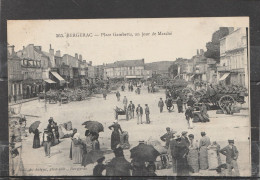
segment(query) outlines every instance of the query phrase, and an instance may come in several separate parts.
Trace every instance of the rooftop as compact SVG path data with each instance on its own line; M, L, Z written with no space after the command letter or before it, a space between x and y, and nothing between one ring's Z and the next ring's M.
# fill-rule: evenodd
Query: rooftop
M105 67L108 68L123 67L129 67L140 66L144 66L144 59L139 59L141 60L127 60L117 61L113 63L106 64Z

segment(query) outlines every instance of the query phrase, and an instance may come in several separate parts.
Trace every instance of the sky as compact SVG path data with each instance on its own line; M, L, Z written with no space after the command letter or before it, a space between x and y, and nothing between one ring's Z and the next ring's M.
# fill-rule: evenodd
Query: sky
M7 29L8 35L7 40L10 45L15 45L15 51L21 50L25 46L32 43L36 46L42 46L42 50L48 52L50 45L55 50L60 50L62 55L69 54L73 56L77 53L82 55L83 59L90 61L95 65L106 63L112 63L119 60L125 60L144 59L146 63L158 61L173 61L177 58L190 58L195 55L198 49L204 49L206 52L206 43L210 41L213 33L221 27L248 27L249 23L249 18L245 17L223 17L221 18L158 18L136 19L84 19L62 20L12 20L8 21ZM93 37L66 37L66 35L72 33L83 33L91 35ZM119 34L122 33L129 33L134 36L113 36L113 33ZM167 33L171 35L158 35L159 32ZM142 36L143 32L147 36ZM64 37L59 37L61 33Z

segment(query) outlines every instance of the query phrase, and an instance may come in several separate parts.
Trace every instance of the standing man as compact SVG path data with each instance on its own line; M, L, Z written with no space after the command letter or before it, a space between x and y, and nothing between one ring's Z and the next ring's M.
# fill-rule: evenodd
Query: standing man
M130 119L133 119L134 118L134 114L135 106L132 102L131 100L130 103L128 106L128 108L130 112Z
M187 136L187 131L183 131L182 133L181 140L185 145L186 143L187 148L188 147L190 146L190 142Z
M234 176L240 176L239 170L238 167L237 160L239 153L235 145L234 144L234 140L228 140L229 145L228 145L222 149L220 150L220 154L221 153L226 156L226 162L228 171L228 175L231 176L232 176L232 170L233 168L235 172Z
M188 106L188 107L185 112L185 116L187 121L188 127L188 129L192 129L193 127L192 126L193 114L193 110L191 106Z
M195 102L192 97L192 95L189 95L189 99L187 101L187 106L189 106L193 107L195 103Z
M160 108L160 113L162 113L164 105L164 103L162 99L161 97L158 103L158 107Z
M137 120L137 124L139 124L139 118L141 120L141 124L143 124L142 121L143 109L140 105L139 103L137 109L136 107Z
M167 150L169 147L170 140L173 138L173 132L171 132L170 127L167 127L166 130L167 131L166 134L165 134L159 138L163 141L166 142L165 146Z
M176 173L177 172L176 165L177 167L176 161L177 163L176 159L177 157L175 155L175 151L177 143L175 138L173 137L170 141L169 145L172 158L172 161L173 173Z
M125 95L123 100L124 108L125 112L126 110L128 101Z
M103 96L104 100L106 100L107 94L106 90L103 90Z
M145 109L146 119L146 123L149 124L150 124L150 120L149 116L150 112L148 105L149 104L145 104Z
M178 97L176 102L178 110L178 113L183 113L183 100L179 97Z
M51 134L52 133L48 132L48 129L44 129L43 138L43 143L45 154L46 157L47 155L50 159L50 150L52 139Z
M116 93L117 101L120 101L120 94L118 90Z

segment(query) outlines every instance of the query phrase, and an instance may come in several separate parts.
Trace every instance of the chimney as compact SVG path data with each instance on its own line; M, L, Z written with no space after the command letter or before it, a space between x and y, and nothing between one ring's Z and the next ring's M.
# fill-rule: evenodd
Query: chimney
M54 48L53 50L50 43L50 47L49 52L53 57L54 55Z
M8 46L8 52L11 56L15 54L14 49L15 46L13 44L12 46Z
M34 47L40 51L42 50L42 47L40 46L36 46Z
M80 53L79 58L79 60L83 61L82 60L82 55Z
M200 49L200 55L204 55L204 50L202 49Z
M197 55L199 55L199 49L197 49Z
M89 61L90 66L92 66L92 61Z
M23 46L23 50L25 50L25 46Z
M57 50L55 54L55 56L61 57L61 53L60 50Z
M79 54L75 53L75 58L78 59L78 55Z

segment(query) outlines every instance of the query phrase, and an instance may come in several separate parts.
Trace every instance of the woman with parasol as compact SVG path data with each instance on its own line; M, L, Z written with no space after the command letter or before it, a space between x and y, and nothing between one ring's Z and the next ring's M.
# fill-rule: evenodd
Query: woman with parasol
M40 146L40 136L39 138L40 133L38 129L40 122L41 121L36 121L30 125L29 129L29 133L32 133L32 131L34 135L33 144L33 148L36 149L34 148L39 148Z
M37 127L34 132L33 130L34 135L33 144L33 148L35 149L40 147L40 137L39 136L41 132L40 133Z
M116 146L119 144L120 144L120 132L121 132L122 134L123 132L120 125L117 121L114 121L113 125L112 125L108 127L111 131L113 127L113 131L111 135L111 149L114 150L115 150ZM119 129L121 131L119 132Z

